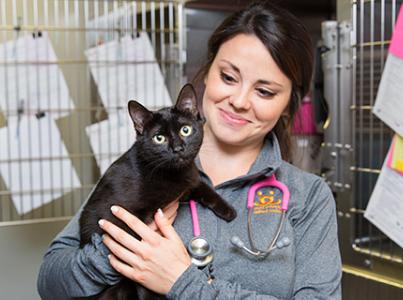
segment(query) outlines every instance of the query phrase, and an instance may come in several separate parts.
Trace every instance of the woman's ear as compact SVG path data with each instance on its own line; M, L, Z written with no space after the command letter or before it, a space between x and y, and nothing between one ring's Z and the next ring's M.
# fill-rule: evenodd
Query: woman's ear
M288 111L284 111L281 115L281 117L284 117L289 118L290 116L289 112Z
M284 123L286 127L287 126L290 126L291 120L291 116L289 107L290 107L289 103L287 106L281 114L280 117Z
M288 118L292 117L290 115L290 102L289 102L281 114L281 117Z

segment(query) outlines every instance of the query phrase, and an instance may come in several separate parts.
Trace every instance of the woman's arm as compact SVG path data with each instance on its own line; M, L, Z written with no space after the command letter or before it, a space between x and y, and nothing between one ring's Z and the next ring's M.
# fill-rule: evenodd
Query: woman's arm
M81 250L79 247L80 242L79 231L79 220L82 208L76 215L51 243L45 255L40 269L37 283L38 291L42 299L69 299L73 297L84 297L98 294L107 286L116 284L120 281L121 276L116 270L111 267L108 258L109 251L104 244L101 237L96 234L93 235L91 244L87 244ZM176 216L178 207L178 201L174 201L164 208L164 214L166 215L168 224L172 224ZM154 222L147 226L154 231L159 230Z
M337 223L335 201L328 185L322 180L318 180L313 186L308 196L308 199L301 214L297 217L294 225L296 250L296 278L294 292L295 299L341 299L341 287L342 267L338 242L337 229Z
M191 265L175 283L166 296L170 300L182 299L185 300L198 300L209 299L226 300L241 299L258 300L256 299L265 300L279 300L279 298L269 295L264 295L257 292L248 290L244 288L239 284L218 279L210 280L206 274L195 266Z
M122 276L114 270L110 265L107 256L109 252L103 243L100 235L94 235L91 244L87 244L81 250L79 247L80 240L79 235L79 225L78 221L81 213L81 209L62 231L57 236L51 243L44 257L43 263L40 268L37 284L38 291L42 299L69 299L73 297L84 297L96 294L100 292L108 285L116 284Z

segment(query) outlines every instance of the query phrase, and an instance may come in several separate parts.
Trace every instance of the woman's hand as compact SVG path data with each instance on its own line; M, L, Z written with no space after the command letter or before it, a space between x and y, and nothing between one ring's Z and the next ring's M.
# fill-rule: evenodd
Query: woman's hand
M155 223L161 234L156 232L133 215L121 207L113 206L111 209L114 215L125 223L143 239L140 241L110 222L104 220L100 220L100 226L106 233L103 237L104 243L112 253L109 257L111 265L121 274L155 292L163 295L167 294L175 282L191 263L190 258L182 241L172 226L170 220L163 214L162 210L159 209L154 218Z
M177 200L173 202L172 202L162 209L163 213L164 216L168 219L168 223L171 225L172 225L177 215L177 210L179 206L179 201ZM162 233L158 231L158 228L155 222L156 221L154 221L147 225L155 231L159 232L160 234Z

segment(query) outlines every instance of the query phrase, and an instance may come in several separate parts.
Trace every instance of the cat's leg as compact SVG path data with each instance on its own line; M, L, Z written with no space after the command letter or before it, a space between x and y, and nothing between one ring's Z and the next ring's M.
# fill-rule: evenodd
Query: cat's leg
M80 232L80 248L83 248L85 244L91 243L93 234L96 233L102 237L103 231L98 224L99 217L94 213L90 210L86 208L83 209L79 222Z
M105 300L139 300L144 299L141 297L141 293L138 293L138 289L142 289L143 287L134 282L127 278L123 278L120 282L113 286L110 286L95 298L90 299Z
M189 199L193 199L212 210L217 216L227 221L228 222L233 220L236 216L236 212L234 208L229 204L209 186L205 182L201 182L198 186L191 191Z
M137 294L138 300L162 300L167 298L163 296L155 293L144 287L140 285L138 285L137 288Z

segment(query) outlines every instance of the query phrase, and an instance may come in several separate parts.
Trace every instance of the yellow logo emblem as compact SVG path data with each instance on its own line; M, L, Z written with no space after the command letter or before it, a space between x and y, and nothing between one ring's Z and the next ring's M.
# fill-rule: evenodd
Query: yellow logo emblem
M257 202L255 199L254 208L254 214L258 214L271 213L269 212L276 213L280 213L281 211L281 203L282 199L275 198L275 192L271 190L267 193L263 193L262 191L258 191L257 194Z

